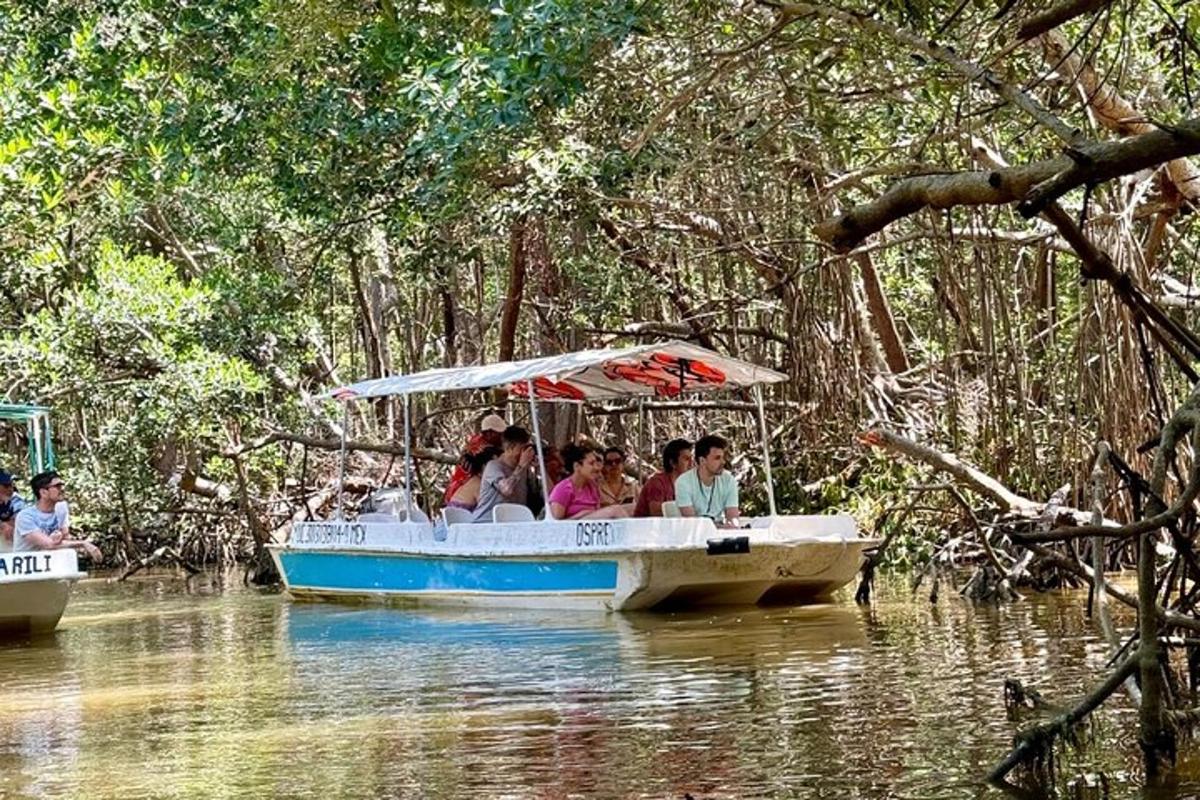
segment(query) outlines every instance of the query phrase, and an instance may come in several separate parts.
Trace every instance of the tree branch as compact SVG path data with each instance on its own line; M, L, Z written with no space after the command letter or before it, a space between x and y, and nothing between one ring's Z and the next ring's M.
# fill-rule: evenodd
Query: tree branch
M253 450L260 449L274 443L283 441L298 443L313 448L333 451L341 448L340 439L325 439L276 431L246 442L235 448L231 448L223 452L224 456L232 458ZM347 451L361 451L403 456L405 451L403 445L352 441L346 441ZM422 447L411 447L411 454L413 458L433 461L440 464L453 465L458 463L459 458L454 455Z
M1072 149L1072 154L1029 164L984 172L979 171L940 176L923 176L903 180L895 184L875 201L851 209L838 218L820 223L814 229L818 236L839 251L846 251L893 222L927 208L945 209L960 206L998 205L1020 201L1019 212L1028 217L1042 212L1066 192L1086 184L1093 185L1127 174L1200 152L1200 117L1168 129L1161 129L1122 141L1092 143Z
M1097 11L1110 5L1113 0L1065 0L1036 15L1032 16L1023 23L1018 30L1017 35L1018 40L1023 41L1034 38L1055 28L1077 17Z

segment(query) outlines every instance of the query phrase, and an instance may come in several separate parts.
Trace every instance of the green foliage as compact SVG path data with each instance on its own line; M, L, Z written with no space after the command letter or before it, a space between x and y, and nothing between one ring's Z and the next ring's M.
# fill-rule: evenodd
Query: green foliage
M76 460L75 468L89 474L79 484L93 501L114 497L120 488L137 507L149 507L164 477L151 468L164 444L184 452L205 453L228 445L224 419L254 415L265 383L246 361L210 348L210 341L219 335L221 311L218 295L213 290L180 281L172 267L161 259L145 256L126 257L114 244L102 244L89 283L64 290L55 311L45 309L27 319L18 338L10 342L13 354L12 391L40 398L58 395L57 412L71 420L75 414L102 421L87 443L91 463Z

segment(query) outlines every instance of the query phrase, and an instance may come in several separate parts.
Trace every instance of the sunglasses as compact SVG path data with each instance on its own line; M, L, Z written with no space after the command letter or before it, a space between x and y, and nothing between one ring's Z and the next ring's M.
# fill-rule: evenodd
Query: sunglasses
M47 488L65 488L65 483L60 481L61 482L57 482L49 484Z
M624 459L616 459L606 458L603 462L607 465L615 466L619 465L623 463Z

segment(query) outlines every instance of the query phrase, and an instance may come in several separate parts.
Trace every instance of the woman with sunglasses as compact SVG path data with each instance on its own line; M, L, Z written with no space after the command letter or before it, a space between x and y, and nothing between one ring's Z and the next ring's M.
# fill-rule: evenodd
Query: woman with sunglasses
M603 453L602 475L599 481L600 499L600 507L619 506L627 506L630 513L640 490L640 484L633 478L625 474L624 469L626 457L623 450L611 445Z

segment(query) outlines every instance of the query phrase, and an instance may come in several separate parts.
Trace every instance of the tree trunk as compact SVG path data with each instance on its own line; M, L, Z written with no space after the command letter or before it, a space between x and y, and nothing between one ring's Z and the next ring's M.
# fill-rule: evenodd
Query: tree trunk
M529 268L537 281L537 298L533 305L538 317L538 355L558 354L574 348L576 343L568 338L572 335L567 312L570 296L563 284L563 276L551 251L544 218L540 216L530 217L526 230L525 243ZM539 424L543 440L555 447L562 447L570 438L569 426L574 405L561 403L544 403L539 405Z
M510 230L509 250L510 262L508 285L502 313L499 343L499 361L510 361L514 359L516 334L527 269L527 255L525 243L526 217L523 215L514 221Z
M861 273L861 277L866 296L868 308L877 337L882 345L887 364L894 374L905 373L911 368L898 332L890 306L870 257L868 253L860 253L856 257Z

